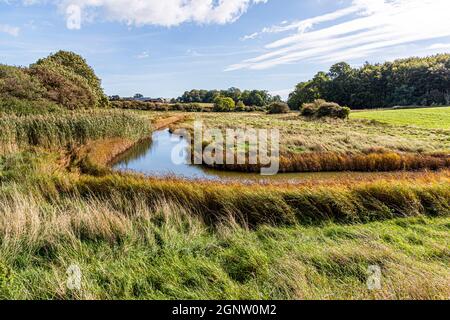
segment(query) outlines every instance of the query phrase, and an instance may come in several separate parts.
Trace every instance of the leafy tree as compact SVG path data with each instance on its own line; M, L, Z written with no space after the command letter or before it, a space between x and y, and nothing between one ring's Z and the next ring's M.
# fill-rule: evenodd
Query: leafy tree
M44 64L38 64L33 66L30 70L33 76L37 78L43 85L46 89L44 97L49 100L57 103L69 109L92 108L99 105L98 97L85 78L71 72L60 65L51 62Z
M213 111L216 112L230 112L234 110L235 108L235 103L233 99L228 97L223 97L219 96L221 97L217 97L214 102L214 106Z
M236 103L242 101L245 105L250 106L256 106L261 108L275 101L281 101L281 97L277 96L273 97L265 90L245 90L243 91L237 88L233 87L226 90L209 90L211 91L203 90L193 90L184 92L182 96L177 99L179 102L188 103L213 103L217 97L221 96L230 98Z
M442 54L429 57L401 59L396 61L373 65L368 63L359 68L352 68L345 62L338 63L332 66L328 73L320 72L310 81L299 83L289 97L288 103L291 109L297 109L305 103L310 103L316 99L325 99L329 101L335 101L341 105L347 105L354 109L363 108L373 108L390 107L398 105L431 105L450 104L450 54Z
M47 67L54 72L58 72L64 76L68 76L72 79L78 78L84 79L83 82L86 82L91 91L94 95L94 104L89 107L105 107L109 105L109 101L102 88L100 79L96 75L93 69L89 66L84 58L79 55L72 52L64 51L59 51L56 53L51 55L46 58L38 60L35 64L30 67L31 69L38 68ZM81 82L81 80L77 80L75 82Z
M46 89L39 80L33 77L30 74L27 69L3 65L0 65L0 96L5 97L12 97L20 99L32 100L36 100L41 99L45 95Z

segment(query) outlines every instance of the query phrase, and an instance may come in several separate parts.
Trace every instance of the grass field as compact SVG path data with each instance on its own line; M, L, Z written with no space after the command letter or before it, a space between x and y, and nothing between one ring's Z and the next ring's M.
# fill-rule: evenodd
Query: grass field
M9 112L0 116L0 214L0 298L7 299L378 299L447 299L450 294L448 285L450 278L450 172L446 170L434 172L399 173L389 177L353 178L289 184L277 183L261 185L148 178L137 175L116 173L104 166L111 153L148 135L149 131L160 126L165 118L176 116L200 117L208 125L222 128L275 127L282 129L283 153L315 153L320 156L322 151L364 154L366 149L381 148L394 152L425 153L449 151L449 130L443 126L429 129L412 125L388 124L357 119L345 120L306 121L295 114L272 116L260 114L185 114L104 110L100 112L74 112L69 115L39 114L19 115ZM82 273L80 289L69 289L67 270L72 265L77 265ZM369 290L367 283L373 266L381 269L381 289Z
M213 128L268 128L279 129L282 135L281 144L285 151L291 151L296 153L315 152L350 152L361 153L371 149L384 148L391 151L402 152L437 152L450 150L450 111L450 107L439 109L426 109L420 112L415 110L383 111L369 112L354 112L350 121L338 120L308 120L295 113L284 115L268 115L261 113L243 114L239 113L225 114L206 113L197 114L195 118L204 122L205 126ZM385 117L388 124L359 120L365 117L370 120L376 120ZM415 123L420 123L424 118L430 128L415 127ZM410 124L400 130L399 125L407 124L409 120ZM402 123L399 122L402 117L410 118ZM432 119L428 123L427 119Z
M227 114L203 113L189 116L192 121L178 126L191 128L194 120L202 120L205 127L211 128L228 129L258 128L267 129L279 129L281 134L280 149L281 158L280 163L281 170L285 172L346 171L391 171L396 170L434 169L448 166L450 162L450 130L439 128L439 122L435 122L436 129L428 129L411 125L403 126L364 119L339 120L337 119L311 120L300 116L296 113L277 115L269 115L261 113L235 113ZM246 166L224 166L220 168L242 171L259 171L260 166ZM422 112L434 114L434 109L428 109ZM417 122L423 115L417 114L415 118L411 115Z
M351 116L352 119L361 119L374 120L393 125L411 126L428 129L439 129L450 130L450 107L441 107L437 108L428 108L406 109L394 110L374 111L354 112Z

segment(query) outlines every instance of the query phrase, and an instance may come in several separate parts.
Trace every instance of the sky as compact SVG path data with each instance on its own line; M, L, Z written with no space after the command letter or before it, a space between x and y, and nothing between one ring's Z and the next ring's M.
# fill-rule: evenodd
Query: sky
M59 50L69 50L81 54L97 72L108 95L130 96L139 93L152 97L179 97L184 91L194 89L225 89L231 87L246 89L262 89L286 97L299 82L310 79L319 71L326 71L334 63L346 61L355 67L367 62L375 63L412 56L422 56L450 52L450 1L444 0L205 0L0 0L0 63L5 64L26 66L41 58Z

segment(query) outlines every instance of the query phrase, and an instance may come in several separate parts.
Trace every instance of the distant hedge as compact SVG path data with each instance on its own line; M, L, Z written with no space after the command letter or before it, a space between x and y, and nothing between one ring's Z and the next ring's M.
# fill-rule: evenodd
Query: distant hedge
M210 104L192 103L159 103L139 101L127 100L115 100L110 102L112 107L112 108L123 109L137 110L154 111L170 111L193 112L219 112L219 109L214 109L214 105ZM228 112L250 112L265 111L265 109L260 107L252 106L247 106L238 103L235 108Z

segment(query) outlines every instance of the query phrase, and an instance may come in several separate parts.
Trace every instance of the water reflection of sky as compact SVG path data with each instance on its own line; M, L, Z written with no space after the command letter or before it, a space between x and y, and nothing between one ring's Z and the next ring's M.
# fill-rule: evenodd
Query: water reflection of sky
M187 150L189 143L184 137L171 134L168 128L164 130L154 132L151 139L144 140L133 147L115 161L113 169L121 171L131 171L141 173L150 176L174 176L182 178L191 179L223 180L256 181L258 182L279 180L285 182L297 182L326 179L337 180L343 178L361 178L380 177L380 175L388 177L397 173L371 173L331 172L309 173L286 173L273 176L262 176L256 173L246 173L222 171L207 168L200 166L195 166L187 163L188 157L181 157L185 160L180 164L175 164L172 160L172 150L177 147L178 150Z
M187 164L187 157L180 152L180 156L185 160L180 164L175 164L172 160L172 149L185 150L189 147L188 142L184 137L172 135L168 129L155 132L152 136L152 141L139 150L139 144L134 148L131 149L118 159L117 163L112 168L123 171L129 170L142 173L149 175L162 176L173 175L187 178L210 179L217 179L218 176L207 172L200 167Z

